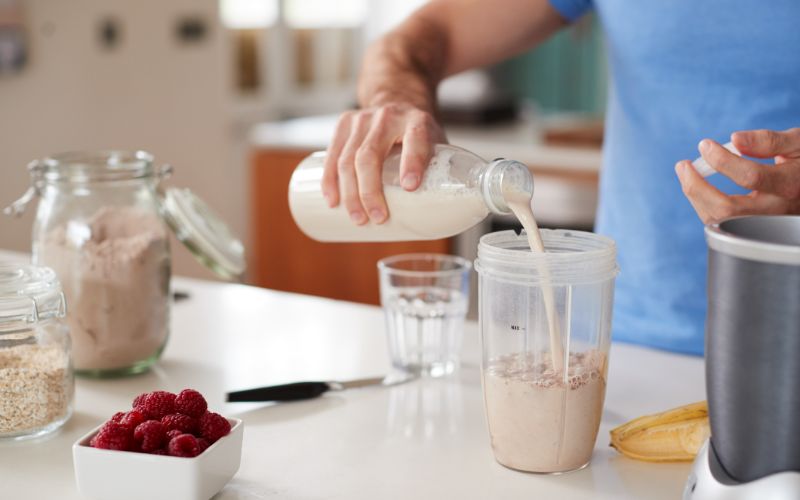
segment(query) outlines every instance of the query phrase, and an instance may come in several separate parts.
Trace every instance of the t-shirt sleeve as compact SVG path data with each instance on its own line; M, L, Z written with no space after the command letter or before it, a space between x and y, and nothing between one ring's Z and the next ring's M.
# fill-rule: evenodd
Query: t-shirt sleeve
M549 0L550 4L566 19L571 22L575 21L592 8L592 0Z

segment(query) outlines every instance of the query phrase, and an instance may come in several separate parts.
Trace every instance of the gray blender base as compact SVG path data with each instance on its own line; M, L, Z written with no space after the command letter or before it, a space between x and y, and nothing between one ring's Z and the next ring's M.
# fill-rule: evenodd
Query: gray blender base
M725 484L715 479L711 472L709 464L709 444L707 440L698 453L686 484L683 495L683 500L761 500L765 499L776 500L794 500L800 498L800 472L781 472L745 484Z

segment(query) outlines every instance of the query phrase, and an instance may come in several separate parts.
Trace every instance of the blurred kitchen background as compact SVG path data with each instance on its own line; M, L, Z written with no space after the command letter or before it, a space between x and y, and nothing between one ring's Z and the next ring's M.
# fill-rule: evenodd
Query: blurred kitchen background
M473 257L479 234L514 225L509 219L495 218L457 238L442 241L387 244L322 244L310 241L293 225L286 200L288 179L296 163L310 151L325 148L338 113L355 105L355 81L364 47L424 2L413 0L0 0L0 201L5 206L28 188L26 165L33 159L66 150L109 149L145 149L176 168L171 184L190 188L218 211L242 238L248 251L249 284L376 304L378 295L375 261L382 256L409 251L440 251ZM440 88L441 109L450 141L489 159L502 156L523 161L532 168L536 181L535 209L542 225L591 229L594 220L606 84L605 51L595 19L589 16L533 51L494 67L453 77ZM0 216L0 248L30 251L31 208L20 220ZM207 278L213 277L178 244L172 245L176 273Z

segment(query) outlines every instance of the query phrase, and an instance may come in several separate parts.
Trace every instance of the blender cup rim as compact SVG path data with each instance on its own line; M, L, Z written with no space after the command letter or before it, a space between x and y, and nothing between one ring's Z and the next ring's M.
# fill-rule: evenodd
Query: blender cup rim
M530 252L524 231L517 234L514 230L509 230L486 234L480 240L475 268L479 275L486 275L505 282L536 285L545 281L541 275L543 269L547 269L549 275L545 280L553 285L567 285L597 283L615 278L620 271L616 261L616 246L613 239L585 231L543 229L541 233L545 245L560 251L541 253Z
M591 242L594 248L580 249L570 249L566 251L548 251L544 253L530 252L525 230L518 233L512 230L500 231L486 234L480 238L479 249L500 260L512 262L528 262L540 264L536 261L547 261L552 264L561 261L569 261L582 260L588 258L600 258L616 255L616 245L613 239L594 233L583 231L556 229L541 229L540 232L546 248L550 244L581 243ZM518 244L521 248L505 248L503 244Z

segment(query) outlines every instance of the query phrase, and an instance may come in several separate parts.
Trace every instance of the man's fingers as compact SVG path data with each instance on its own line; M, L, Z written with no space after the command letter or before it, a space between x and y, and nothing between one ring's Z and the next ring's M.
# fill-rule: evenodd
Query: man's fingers
M800 128L794 128L784 131L777 131L762 129L736 132L731 135L731 140L738 150L744 154L749 156L761 158L769 158L781 155L791 157L796 157L800 156Z
M706 139L701 141L699 149L703 157L714 169L730 178L739 185L748 189L772 193L788 198L795 198L800 196L800 162L783 162L779 165L765 165L735 155L713 141Z
M413 191L419 187L425 169L430 161L435 143L445 141L443 132L431 114L405 105L396 104L344 114L339 122L325 162L322 181L322 190L331 207L342 203L355 223L364 224L371 220L376 223L383 223L389 215L383 189L383 164L393 145L401 141L403 145L400 161L400 184L405 190Z
M360 199L372 222L381 223L387 219L388 211L383 192L382 174L383 170L383 162L394 144L400 139L402 132L402 127L395 112L390 108L381 108L373 114L370 128L363 143L356 152L355 162Z
M678 176L684 193L703 222L708 223L716 222L735 215L736 206L729 197L707 182L694 168L689 161L684 160L675 165L675 171Z
M337 174L339 181L343 203L351 218L356 224L363 225L369 220L360 201L358 190L358 184L355 167L356 153L363 142L370 125L371 115L364 111L355 115L352 120L350 134L337 163Z
M796 214L800 209L800 200L790 200L774 194L757 192L744 195L734 195L730 197L733 204L737 206L736 215L771 215Z
M340 155L343 148L346 143L350 133L351 123L354 112L350 111L342 114L336 126L333 139L328 147L323 169L323 174L321 182L322 192L330 208L339 205L340 197L337 170L337 166Z
M431 116L423 112L417 112L411 118L406 127L402 140L403 146L400 165L400 176L401 186L408 191L416 190L419 186L425 169L426 169L433 154L436 137L436 125Z
M741 186L751 190L750 194L728 196L715 188L699 175L688 161L680 161L675 168L685 194L704 223L718 222L730 217L742 215L799 213L800 209L800 127L784 131L756 130L737 132L730 136L734 146L745 155L764 158L775 158L775 165L765 165L733 154L712 140L704 139L698 148L709 165Z
M763 189L768 181L769 172L764 171L766 167L750 160L741 157L729 151L716 142L708 139L703 139L699 144L698 149L703 157L709 165L722 174L730 178L739 185L748 189L755 190Z

